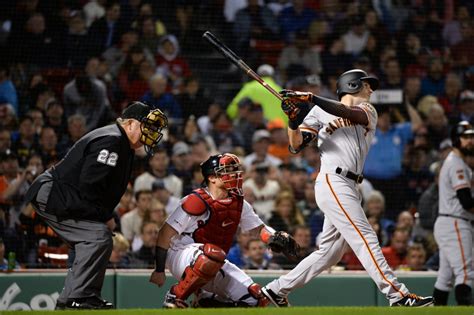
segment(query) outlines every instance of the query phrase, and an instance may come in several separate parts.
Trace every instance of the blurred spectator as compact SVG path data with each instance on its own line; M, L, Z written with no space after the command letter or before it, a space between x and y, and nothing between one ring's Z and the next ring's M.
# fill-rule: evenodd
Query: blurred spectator
M383 66L383 72L384 76L381 82L380 88L387 89L399 89L403 88L402 74L398 60L396 57L391 57L386 60Z
M29 92L31 100L30 99L31 102L28 107L31 108L37 108L43 111L47 110L46 109L46 106L50 101L54 99L54 93L49 85L46 84L42 82L40 82L30 88Z
M44 122L43 111L40 110L36 108L31 108L33 109L29 109L27 113L25 115L30 117L32 118L35 131L36 134L40 134L41 131L44 125Z
M289 142L288 141L287 131L285 125L283 121L279 119L276 119L268 123L267 128L270 132L270 136L271 144L269 145L268 152L270 155L274 156L279 159L284 163L289 163L291 158L291 154L288 149Z
M417 62L418 57L422 49L421 41L418 35L413 32L409 32L405 37L404 40L398 43L398 51L397 53L399 57L400 65L405 69L409 65ZM411 75L422 75L419 73L411 73ZM419 66L421 65L416 65Z
M156 72L162 75L170 80L171 88L179 91L183 84L183 80L191 75L191 72L187 61L180 54L180 47L177 38L173 35L165 35L160 40L156 57L156 66L157 64Z
M167 82L165 77L161 74L154 74L149 80L149 91L147 92L141 97L141 101L144 102L154 108L158 108L166 114L169 119L176 123L182 123L183 119L183 115L181 105L177 102L175 97L170 93L166 91Z
M415 220L413 214L409 211L402 211L398 216L396 224L396 229L401 229L406 230L410 235L412 232L415 224Z
M2 238L0 238L0 271L5 271L9 270L9 263L7 259L5 254L6 254L5 250L5 246L4 242ZM15 259L15 265L14 269L18 269L21 267Z
M67 125L64 114L64 109L61 103L57 99L53 99L46 104L44 122L45 120L45 125L53 128L59 138L59 143L66 137L67 129Z
M269 154L268 149L269 149L271 136L270 132L264 129L255 131L252 137L252 145L253 153L252 153L244 157L243 163L246 169L250 169L252 165L256 162L264 162L274 167L278 167L282 162L282 161L273 155Z
M155 53L157 52L159 43L160 37L167 33L165 25L161 21L151 16L146 15L141 17L138 23L137 28L140 34L139 45L142 47L147 48L150 52ZM145 3L141 5L142 9L144 4L149 6L149 4Z
M290 178L287 178L286 181L291 185L291 189L296 199L299 200L303 199L305 196L305 190L306 182L310 179L308 175L307 169L302 165L295 164L293 167Z
M444 40L444 43L448 46L453 46L457 44L463 40L462 28L462 24L471 21L470 13L468 7L464 5L459 5L456 10L456 16L453 20L446 22L442 31L442 35Z
M119 217L119 218L130 211L135 207L133 189L130 184L122 196L120 201L115 210Z
M75 114L68 117L67 124L67 135L63 135L64 139L62 139L59 150L59 154L62 158L64 155L74 143L78 140L84 135L86 134L87 130L86 124L86 120L84 116L80 114Z
M223 110L220 104L216 103L211 103L208 108L208 110L207 114L197 118L197 123L202 134L207 136L208 135L209 135L212 129L212 120L223 111Z
M460 95L459 100L459 104L456 111L452 115L450 120L450 124L452 125L456 124L461 121L469 121L470 123L474 123L474 92L470 90L464 90Z
M280 31L284 40L287 42L292 42L294 39L297 32L302 31L306 31L309 27L311 23L316 19L316 14L312 9L305 7L305 0L291 0L292 5L283 9L278 17L279 27L280 25Z
M386 218L385 213L385 198L380 191L373 190L368 196L364 204L364 210L367 217L374 217L379 224L381 230L381 234L385 234L389 238L395 227L395 222L391 220Z
M304 199L298 201L297 206L300 210L305 220L306 225L310 228L311 234L311 244L314 245L317 236L322 230L324 219L324 215L317 205L315 200L314 187L314 182L311 180L306 182L305 187L305 195Z
M1 104L0 102L0 125L1 127L13 132L14 131L18 128L18 120L12 105L10 104L5 103Z
M164 205L165 214L170 215L179 205L180 199L172 195L166 187L166 185L164 181L160 179L153 181L152 187L152 191L153 197L163 205Z
M303 73L296 74L296 76L310 74L320 74L322 71L322 65L319 52L312 49L309 45L309 40L307 32L298 32L292 44L286 47L282 50L278 60L278 67L283 78L288 79L295 79L295 74L290 72L290 68L296 65L303 67L306 71Z
M137 235L138 237L141 233L141 229L144 217L146 212L150 210L152 202L152 192L149 190L140 190L135 193L136 204L136 208L128 212L122 216L120 220L121 224L122 233L127 240L131 243L132 249L137 249L132 242Z
M96 20L91 24L89 29L90 39L90 43L93 54L97 56L102 54L106 49L116 44L119 40L122 34L129 25L124 25L122 20L120 20L121 13L119 0L111 0L104 3L105 11L105 15L102 17Z
M89 2L84 5L83 10L85 14L86 22L86 24L89 28L93 22L101 18L105 15L105 5L107 1L108 0L90 0Z
M0 99L2 103L7 103L12 105L15 111L16 115L18 115L20 111L18 100L17 92L15 87L13 83L10 78L10 72L7 64L3 63L0 66Z
M333 35L333 38L328 38L327 42L326 49L322 52L321 57L323 69L323 73L327 79L331 76L336 76L335 81L338 76L351 66L352 58L350 55L345 52L345 44L344 40L340 37Z
M361 16L356 16L351 19L350 23L351 27L349 31L342 35L342 38L344 42L344 46L345 52L351 55L355 56L360 54L366 46L369 35L369 31L366 24L364 24L364 18Z
M441 162L437 162L434 167L434 180L431 184L422 194L419 199L417 208L419 215L419 219L421 227L426 230L432 233L435 221L438 215L438 200L439 202L438 187L439 173L441 165Z
M254 80L251 80L243 85L240 90L227 107L227 112L231 119L235 119L238 112L238 104L242 99L247 97L253 101L253 102L261 105L263 109L263 113L266 120L270 121L276 118L280 118L287 123L287 116L283 113L279 107L280 105L278 99L267 91L261 84ZM275 73L274 68L270 65L264 64L257 67L257 72L267 84L277 91L283 90L281 86L277 84L273 77Z
M151 193L153 193L153 197L150 210L146 212L144 218L144 222L152 222L156 224L157 224L158 228L161 228L168 216L163 203L162 203L154 197L154 192Z
M255 196L255 202L252 204L256 212L263 221L267 222L271 215L271 211L275 208L275 199L280 192L280 187L277 181L268 178L270 169L270 164L263 162L257 162L252 166L249 178L244 181L243 188L250 188Z
M182 196L182 192L183 184L181 179L174 175L169 173L168 171L170 160L165 149L161 148L154 153L154 155L148 158L148 170L144 173L137 177L134 184L134 189L135 193L141 190L151 190L153 182L157 179L162 179L170 192L175 196L179 198Z
M430 110L427 115L425 123L427 131L427 139L431 145L432 148L438 149L440 145L443 140L449 137L449 129L448 120L445 114L443 107L439 104L435 104L431 106Z
M57 149L58 142L58 138L55 131L52 127L46 126L41 131L39 139L39 145L38 149L41 155L41 158L44 162L48 169L50 165L56 164L56 162L59 162L58 147Z
M12 151L10 150L11 144L11 134L9 130L8 129L0 128L0 156L8 152L6 151Z
M90 42L90 35L88 31L84 14L80 11L72 11L69 20L69 26L64 42L65 65L70 68L77 69L82 69L85 67L87 60L91 57L92 53Z
M427 254L425 248L420 244L414 244L409 246L407 251L406 260L406 264L399 266L399 270L408 271L427 271L425 264L427 258Z
M271 262L268 256L265 255L266 247L262 240L258 239L249 239L247 247L248 245L247 259L246 263L243 268L253 270L274 270L281 269L281 267L275 263Z
M454 73L455 72L451 72L446 75L445 82L445 87L444 91L438 98L439 102L443 107L445 114L449 115L453 112L458 104L460 94L462 87L462 83L461 79L458 74Z
M181 105L183 112L183 119L186 120L192 115L196 117L200 117L207 114L209 106L213 102L212 99L207 96L204 91L200 86L200 82L198 78L193 76L190 76L184 79L184 91L177 96L177 102Z
M409 234L406 230L400 229L396 229L393 233L390 242L390 246L382 247L382 252L386 259L388 264L391 268L396 269L401 265L406 264L406 257L408 248Z
M452 47L451 50L452 64L455 69L462 71L470 67L474 64L474 51L473 38L474 40L473 22L471 21L469 22L463 22L461 25L462 40Z
M406 208L410 208L415 207L418 200L424 190L426 190L432 181L432 176L428 169L428 158L427 151L423 148L417 148L413 146L408 148L407 149L407 164L405 168L403 176L406 183L406 191L404 203ZM418 130L417 134L421 132ZM425 138L427 135L425 131Z
M63 95L65 112L66 116L70 116L74 114L82 114L86 119L86 129L89 131L102 126L109 122L111 113L110 106L105 85L103 82L95 78L85 75L78 75L64 87Z
M128 241L121 233L115 232L112 238L113 242L113 247L108 266L107 268L126 269L131 267L131 262L128 253L130 247L130 243Z
M263 114L263 110L261 104L255 103L249 98L244 98L239 101L238 106L238 113L237 117L234 121L234 130L239 134L243 141L243 146L246 153L252 153L252 137L256 130L262 129L266 128L264 115ZM284 129L286 125L283 121ZM278 117L274 120L280 120Z
M428 67L428 71L427 76L422 79L421 86L421 96L428 95L440 96L445 88L445 80L443 70L443 64L441 58L437 57L432 57L429 62Z
M171 159L172 163L168 171L180 178L183 182L183 191L192 191L192 179L193 175L192 172L193 163L191 155L191 148L186 142L178 141L173 146Z
M418 104L419 98L420 100L421 84L421 78L414 76L404 77L404 78L404 86L403 93L405 98L408 103L413 104Z
M293 195L290 191L282 191L276 196L274 209L272 211L270 219L268 221L268 225L279 231L284 231L288 232L292 231L295 226L304 224L304 218L299 210L296 205L296 201Z
M238 133L234 132L232 126L232 122L226 113L222 111L219 113L211 120L212 124L212 129L210 134L216 146L216 149L220 152L232 152L243 146L243 140Z
M206 137L200 136L198 134L198 136L194 138L192 142L191 153L193 163L198 165L209 158L209 156L213 155L215 151L211 146L209 142Z
M139 249L132 252L132 256L138 260L142 263L142 268L155 268L155 250L156 242L158 238L158 233L159 229L158 225L154 222L144 222L141 227L140 239L142 244Z
M267 6L263 4L261 0L247 0L247 6L237 11L235 17L235 22L233 25L233 35L235 39L235 47L237 52L242 58L249 57L249 48L251 48L250 41L252 40L265 39L277 39L278 32L279 30L277 21L272 11Z
M248 232L244 232L239 230L236 238L236 242L230 249L227 255L227 259L238 267L243 268L247 264L248 250L248 244L252 237L251 233L247 231Z
M117 44L110 47L105 50L101 55L104 59L107 64L109 68L110 73L115 77L119 76L120 71L129 71L132 65L138 65L141 60L137 60L138 57L132 58L131 53L131 48L136 48L136 51L140 51L139 45L137 46L139 37L136 31L132 30L129 30L121 35L120 40ZM144 53L142 49L141 57L144 58Z
M404 206L404 197L399 188L404 187L402 175L402 160L406 146L413 138L414 134L422 125L422 121L418 113L410 104L406 104L407 111L410 118L410 122L392 124L392 118L393 108L378 108L379 118L378 116L377 127L372 145L367 157L364 168L364 176L366 176L376 189L381 190L386 199L388 218L394 219L399 210Z
M380 45L383 46L390 43L391 37L387 29L384 24L380 21L376 11L372 9L370 9L365 12L364 21L367 31L369 31L370 35L374 36L375 41Z
M18 132L12 135L13 140L11 148L13 153L17 156L19 163L20 167L24 167L30 154L38 151L38 135L36 134L32 118L28 116L25 116L20 120Z

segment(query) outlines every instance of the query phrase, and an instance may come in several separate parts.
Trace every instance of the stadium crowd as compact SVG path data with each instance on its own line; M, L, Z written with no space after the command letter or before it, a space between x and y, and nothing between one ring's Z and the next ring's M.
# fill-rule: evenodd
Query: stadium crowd
M207 28L224 40L276 90L284 88L308 91L337 100L335 85L338 75L350 68L360 68L380 78L382 90L402 91L403 99L400 103L375 105L379 114L376 136L364 168L365 179L360 187L367 216L378 236L389 265L396 270L437 270L439 261L433 231L438 205L437 179L442 161L450 150L449 127L464 119L474 124L474 32L472 20L474 5L471 1L449 1L257 0L194 1L108 0L1 0L0 9L0 270L11 268L61 268L67 265L68 248L35 214L31 206L23 202L23 197L34 178L62 158L75 141L89 131L112 122L130 101L140 100L165 112L171 122L165 140L152 157L142 154L135 160L133 179L116 210L116 228L110 268L153 268L154 250L159 228L185 195L201 185L202 177L199 164L216 152L231 152L241 157L246 170L244 185L245 196L265 222L276 229L290 232L301 246L301 258L310 253L317 245L324 218L314 199L314 179L319 167L319 151L314 145L295 155L289 154L286 130L287 122L277 99L254 82L247 82L237 69L228 64L212 74L222 79L222 85L211 86L209 74L198 62L212 53L200 37ZM270 252L261 241L240 232L227 258L240 267L252 270L292 268L297 263ZM349 270L363 269L355 255L349 250L338 265ZM235 77L239 86L222 97L215 97Z

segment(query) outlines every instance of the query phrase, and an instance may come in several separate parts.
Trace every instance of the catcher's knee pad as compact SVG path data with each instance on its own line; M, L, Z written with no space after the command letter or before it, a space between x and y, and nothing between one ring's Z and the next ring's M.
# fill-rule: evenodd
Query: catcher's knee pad
M182 278L177 285L173 287L173 293L180 299L185 300L194 292L202 287L208 282L213 279L225 262L226 253L220 248L212 244L205 244L202 249L203 253L199 255L193 264L185 268Z
M248 291L252 297L256 299L257 301L257 307L265 307L271 302L262 294L261 289L261 285L257 284L258 283L253 283L248 287Z

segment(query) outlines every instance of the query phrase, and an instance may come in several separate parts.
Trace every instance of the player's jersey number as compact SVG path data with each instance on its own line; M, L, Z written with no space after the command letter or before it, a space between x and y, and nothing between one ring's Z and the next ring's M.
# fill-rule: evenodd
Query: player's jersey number
M109 152L108 150L104 149L100 151L98 156L97 159L98 162L111 166L115 167L118 159L118 154L114 152Z

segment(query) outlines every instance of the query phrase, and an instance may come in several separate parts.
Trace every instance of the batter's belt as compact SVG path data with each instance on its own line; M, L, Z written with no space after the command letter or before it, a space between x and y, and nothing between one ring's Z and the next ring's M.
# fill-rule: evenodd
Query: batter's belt
M459 216L448 214L444 214L440 213L438 214L439 216L450 217L463 220L468 222L472 225L474 225L474 220L470 220L466 218Z
M344 172L342 168L341 167L337 167L335 171L336 173L344 176L354 181L359 184L362 183L363 179L364 179L363 175L357 174L350 171Z

